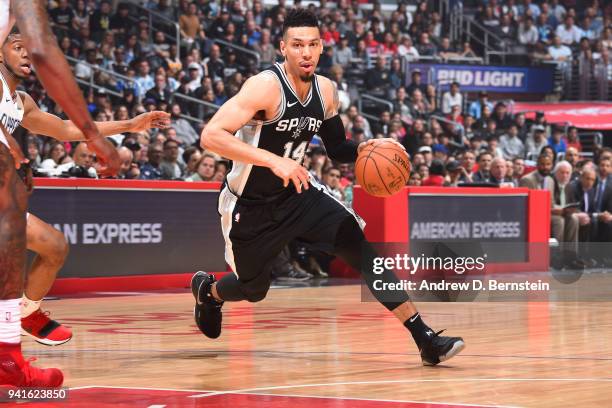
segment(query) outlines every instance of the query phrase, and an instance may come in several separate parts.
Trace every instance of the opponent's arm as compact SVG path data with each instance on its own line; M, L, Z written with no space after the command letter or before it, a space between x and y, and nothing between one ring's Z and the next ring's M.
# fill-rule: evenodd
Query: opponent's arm
M43 0L11 0L12 13L13 13L31 59L37 71L37 75L47 92L63 109L81 131L88 141L88 145L97 155L102 164L100 174L105 175L114 175L119 171L120 161L117 151L110 142L102 138L87 110L84 98L78 87L68 64L49 26L49 21Z
M87 140L85 136L77 126L71 121L67 120L63 120L54 115L41 111L32 98L27 94L23 92L18 92L23 101L25 113L23 118L22 125L33 133L52 137L58 140L65 141L83 141ZM159 128L163 129L168 127L170 123L170 115L162 111L154 111L141 114L130 120L118 121L94 122L98 128L102 136L109 136L127 132L137 132L153 128Z
M211 119L204 129L201 136L201 146L205 149L212 151L228 159L269 168L274 174L283 179L284 185L288 186L289 182L293 182L297 191L301 192L302 185L307 190L309 177L307 170L295 161L291 159L281 157L270 152L250 145L234 137L235 133L252 119L259 112L265 112L272 116L278 110L278 102L281 98L278 83L275 79L265 74L259 74L246 81L239 93L223 104Z
M338 91L334 83L327 78L319 76L319 83L322 95L325 105L325 113L324 120L318 132L324 143L328 156L333 160L343 163L351 163L356 161L358 153L365 147L385 141L390 141L395 143L403 149L405 148L394 139L390 138L372 139L358 144L354 141L346 139L345 129L338 113L339 109L339 98Z

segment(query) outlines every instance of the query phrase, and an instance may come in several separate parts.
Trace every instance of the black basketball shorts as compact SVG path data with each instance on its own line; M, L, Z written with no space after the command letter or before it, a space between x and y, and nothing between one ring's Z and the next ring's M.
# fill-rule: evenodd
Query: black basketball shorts
M295 191L271 202L250 202L237 197L225 186L220 194L218 207L225 241L225 259L240 280L249 281L263 272L267 263L274 259L290 241L297 239L329 253L333 251L338 228L347 217L354 217L362 229L365 225L362 219L331 195L324 186L311 179L310 188L299 194Z

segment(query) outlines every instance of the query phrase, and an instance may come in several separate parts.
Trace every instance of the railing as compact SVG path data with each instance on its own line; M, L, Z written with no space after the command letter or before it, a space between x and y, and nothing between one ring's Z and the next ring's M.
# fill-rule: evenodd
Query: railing
M461 23L461 29L459 35L464 34L468 40L476 42L483 47L485 58L485 63L489 63L489 53L492 51L501 51L506 52L508 51L506 42L483 25L472 18L462 18ZM484 38L474 33L477 29ZM505 63L505 58L502 62Z
M260 67L260 56L257 52L241 46L239 46L230 42L224 40L218 39L213 39L213 43L214 42L223 46L231 48L239 52L253 56L255 58L257 67Z
M146 8L132 0L128 3L133 6L139 10L139 12L145 12L148 19L149 38L152 39L153 29L153 19L161 20L165 24L169 26L174 28L175 32L175 36L166 33L171 39L176 41L177 51L177 58L181 59L180 58L180 48L181 40L180 27L177 21L169 19L151 10Z
M367 94L361 94L357 102L357 106L359 111L361 115L369 119L378 120L380 119L373 115L365 113L362 108L364 99L374 102L376 104L383 105L389 108L389 112L393 112L394 108L393 104L387 100L380 98Z
M67 60L75 65L78 64L83 64L87 66L92 69L92 71L96 70L107 74L111 76L116 79L120 79L127 82L127 83L131 83L135 82L135 78L131 78L118 73L99 66L98 64L91 64L83 60L78 59L67 55L65 55ZM92 86L94 85L93 78L93 71L90 77L90 82Z
M459 131L459 135L460 139L453 141L451 139L450 143L458 147L463 147L463 141L465 133L465 129L463 125L459 123L443 117L436 115L430 115L428 118L428 127L431 128L431 121L435 119L436 121L441 122L448 124L452 126Z
M82 78L77 78L77 82L81 84L97 90L104 90L109 94L118 97L124 96L116 90L99 85L94 83L94 70L97 70L106 73L114 79L123 81L128 85L135 82L135 78L131 78L101 67L97 65L90 64L85 61L79 60L66 55L66 59L71 63L75 65L79 63L84 64L91 68L93 70L88 81ZM203 106L217 111L219 107L218 105L176 92L172 93L171 101L173 102L176 98L200 105L200 109L201 111ZM198 123L202 123L201 118L197 118L184 114L183 116L187 119ZM144 96L139 96L138 99L142 100Z

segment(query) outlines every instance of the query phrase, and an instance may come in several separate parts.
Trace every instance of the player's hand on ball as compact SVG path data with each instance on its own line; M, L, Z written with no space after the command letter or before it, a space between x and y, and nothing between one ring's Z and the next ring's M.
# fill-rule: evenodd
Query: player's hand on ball
M139 132L153 128L165 129L170 126L170 114L162 111L153 111L151 112L147 112L139 115L130 120L131 124L130 128L132 132Z
M402 149L405 150L404 146L402 145L396 140L392 138L381 138L377 139L371 139L367 141L360 143L358 147L358 153L359 153L365 148L369 146L373 146L380 143L387 142L393 143L395 144Z
M293 159L281 157L278 157L274 162L270 168L274 174L283 180L284 187L288 186L291 181L293 183L298 193L302 193L302 188L307 189L309 188L309 174L307 170Z

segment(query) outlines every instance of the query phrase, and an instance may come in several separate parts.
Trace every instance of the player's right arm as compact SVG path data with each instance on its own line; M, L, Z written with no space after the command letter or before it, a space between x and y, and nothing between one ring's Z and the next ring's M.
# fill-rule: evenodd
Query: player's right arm
M295 185L297 192L301 192L302 188L308 189L309 183L309 175L306 169L294 160L282 157L263 149L252 146L239 139L233 135L260 112L265 112L267 117L273 117L279 108L279 103L281 99L280 88L276 79L267 74L260 73L246 81L239 93L222 105L203 130L201 137L201 146L231 160L269 168L274 174L283 180L285 188L291 182Z
M104 175L115 175L118 171L121 163L117 152L111 143L103 138L94 123L87 109L84 98L78 87L68 64L56 41L55 37L50 29L44 0L12 0L11 4L13 13L31 59L37 71L37 75L49 95L56 101L85 136L88 142L88 147L95 152L103 164L100 173Z

